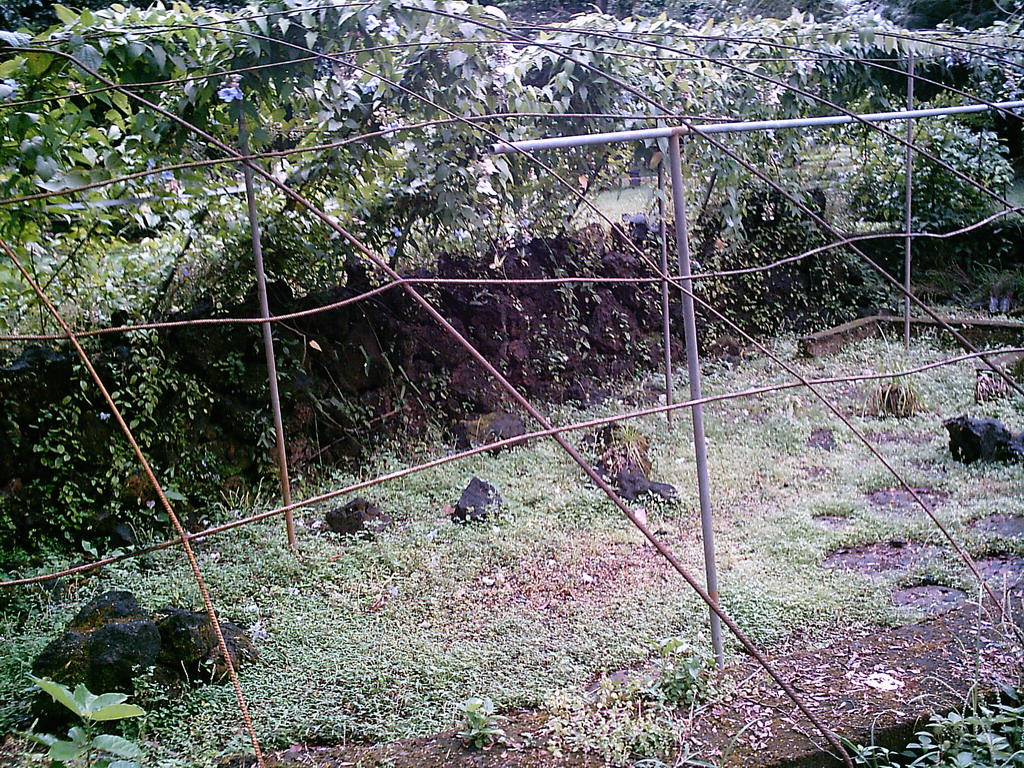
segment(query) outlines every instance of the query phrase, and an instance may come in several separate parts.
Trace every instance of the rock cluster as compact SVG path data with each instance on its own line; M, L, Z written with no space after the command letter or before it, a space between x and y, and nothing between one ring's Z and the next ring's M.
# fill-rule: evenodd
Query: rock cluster
M143 609L133 594L125 591L111 591L96 596L78 612L61 636L50 642L33 662L32 673L40 677L47 677L71 687L84 683L93 693L121 692L132 693L134 680L152 668L156 677L167 683L182 681L223 681L227 673L227 666L208 615L204 612L191 611L169 606L154 612ZM221 620L220 625L231 660L236 667L255 658L255 648L246 634L233 623Z

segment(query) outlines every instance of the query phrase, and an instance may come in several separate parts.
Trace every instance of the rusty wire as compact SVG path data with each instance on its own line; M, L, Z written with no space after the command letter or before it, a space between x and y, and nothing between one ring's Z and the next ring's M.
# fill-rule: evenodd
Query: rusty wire
M661 36L694 39L751 42L777 48L815 54L816 58L835 61L875 61L820 51L776 42L769 39L720 36L689 35L673 33L624 33L605 30L584 30L568 27L533 25L513 25L519 28L527 28L584 33L593 37L636 43L638 37ZM297 59L229 70L223 72L149 83L133 84L133 88L182 83L301 62L324 59L338 63L343 63L369 74L375 74L370 70L355 65L347 59L353 54L391 48L426 47L460 44L467 41L443 40L438 41L372 46L327 54L319 53ZM731 64L718 57L689 52L647 41L641 41L642 45L677 54L683 58L675 58L614 51L604 52L613 57L637 58L664 63L676 61L701 61L725 67L798 93L856 117L839 106L818 96L770 76L746 70ZM541 118L590 117L650 120L672 118L683 120L723 120L728 118L693 117L674 114L657 104L664 113L659 115L594 114L498 113L492 115L464 116L464 120L485 120L491 117L512 118L531 116ZM68 188L60 191L0 200L0 204L58 196L134 178L157 174L165 170L174 170L196 166L189 164L159 166L137 174L127 175L89 185ZM321 150L388 133L424 127L443 121L427 121L413 125L400 127L387 131L373 132L324 145L246 155L255 158L268 158ZM967 91L915 74L915 80L970 98L978 103L1012 115L1010 111ZM277 43L306 53L310 52L310 48L256 33L225 29L229 34ZM559 44L550 40L543 44L524 38L522 42L550 50L565 58L565 51L590 51L589 49ZM198 24L176 25L171 29L197 29L233 23L237 19L227 19L207 25ZM964 174L961 178L1009 206L1007 202ZM952 172L959 173L918 147L915 152L931 159ZM470 41L475 45L508 45L507 40ZM873 68L902 75L906 74L892 67L871 63ZM485 28L500 32L507 30L474 20L464 19ZM417 8L413 10L445 16L464 18L453 14ZM906 144L905 140L876 125L868 125ZM79 94L73 93L30 102L35 103L51 99L60 100ZM311 9L301 8L267 14L269 16L281 13L298 13ZM220 164L234 161L223 158L203 162L203 164ZM29 102L11 102L0 105L1 109ZM904 34L904 39L920 41L925 39ZM110 91L115 86L107 86L90 92ZM51 55L55 52L48 49L40 49ZM794 58L780 58L779 61L792 61ZM334 6L316 6L323 9ZM655 104L652 99L644 99L650 103ZM1024 69L1024 65L1012 65ZM1013 64L1000 59L1002 63Z
M719 612L713 602L703 593L699 584L692 580L678 562L674 558L670 552L645 528L632 514L630 510L617 497L612 490L602 483L599 477L593 476L593 478L606 492L609 496L627 515L637 526L652 542L673 565L680 574L689 581L694 588L701 596L720 616L743 643L743 637L738 628L734 626L727 616ZM386 265L380 263L377 257L373 253L362 247L360 243L355 238L350 235L342 228L323 214L315 209L315 207L310 204L295 193L286 189L285 192L290 194L291 197L307 207L310 211L324 219L327 224L333 228L340 234L362 250L367 257L378 262L378 266L380 266L386 270ZM451 329L451 331L456 338L459 338L458 336L447 322L447 321L433 310L431 306L416 293L407 282L403 281L401 277L394 273L391 278L396 281L402 281L402 286L413 298L417 298L428 312L430 314L439 322L446 327L446 330ZM497 371L480 355L478 361L486 368L502 383L513 397L520 401L520 404L527 408L528 412L533 410L529 403L524 399L520 400L521 396L516 392L514 388L501 378ZM563 440L558 439L558 435L554 434L559 443L577 460L588 474L590 474L594 471L577 455L575 455L569 444L565 444ZM784 680L780 678L775 678L779 683L801 708L802 710L803 708L798 698L795 697L795 692L791 692L788 688L788 686ZM123 93L142 102L151 108L155 107L134 94L129 90L125 88L117 88ZM827 739L831 734L818 723L810 712L805 710L805 713L811 720L826 736ZM176 119L191 130L195 130L194 126L190 126L182 120L171 114L161 110L166 116ZM252 165L251 161L236 155L230 160L237 163L240 159L248 165ZM809 381L805 379L801 379L799 384L795 384L792 386L806 386L811 389ZM471 345L460 338L460 343L463 343L471 353L475 352ZM196 131L197 135L202 135L208 141L212 141L216 144L216 140L211 137L201 134L201 132ZM858 437L866 443L871 449L870 445L862 435L854 430ZM543 425L546 423L540 415L533 412L538 420ZM765 660L762 665L771 673L773 672ZM762 660L758 655L756 649L752 648L747 649L751 650L760 661ZM827 399L823 398L819 393L815 393L818 397L822 399L829 405ZM926 512L928 512L927 506L918 498L918 500L925 508ZM877 456L885 463L883 457L875 451ZM897 473L886 463L886 465L895 475ZM774 186L778 186L768 179L764 179ZM978 353L977 357L983 357L982 353ZM784 365L780 360L776 359L776 362ZM722 316L722 319L728 322L728 319ZM91 72L94 76L98 76L95 72ZM271 179L267 179L273 183L275 180ZM837 414L842 419L842 415L837 412ZM852 425L847 422L849 427L853 428ZM778 191L784 192L780 187ZM684 403L679 407L685 407ZM78 62L74 62L78 65L81 66ZM553 429L548 425L547 425L549 429ZM668 276L662 276L667 279ZM227 151L231 151L229 147Z
M611 416L574 422L549 429L531 431L518 436L496 440L354 483L294 502L290 505L277 507L187 534L188 541L201 540L220 533L334 499L483 453L515 447L540 438L549 437L556 433L568 433L586 430L635 419L689 409L696 405L719 403L743 398L756 397L806 387L802 381L790 381L682 401L676 403L633 410ZM176 546L182 542L179 537L127 552L99 559L66 569L0 581L0 588L22 586L85 573L119 562ZM965 353L909 368L883 373L811 378L806 381L813 386L820 386L904 378L928 371L978 358L980 353ZM1024 347L1003 347L986 353L998 355L1024 352Z
M680 284L674 286L690 296L781 367L799 380L839 419L843 422L910 494L954 548L958 555L968 566L1004 618L1008 618L994 592L985 581L973 560L904 477L884 457L877 449L830 400L812 386L794 369L708 302ZM726 154L810 216L821 228L835 236L841 236L825 220L776 182L713 136L702 133L695 126L685 125L688 129ZM978 352L965 338L865 254L853 245L848 246L907 296L923 308L961 343L974 352ZM663 108L655 101L615 77L601 71L586 62L574 61L578 65L602 75L618 86L658 108ZM981 359L1019 393L1024 394L1024 390L984 354L978 354ZM1018 640L1024 645L1024 634L1010 621ZM899 139L901 143L914 150L914 144L883 130L882 132ZM446 12L429 10L424 12L448 16ZM655 271L660 273L660 267L647 259ZM853 113L840 108L844 113L856 117ZM976 184L979 189L985 190L984 185Z
M816 729L820 731L845 764L852 767L852 763L835 734L825 726L807 706L791 685L762 654L717 602L689 572L662 541L655 536L607 482L561 435L556 433L553 438L643 534L730 630L751 656L760 664ZM523 395L412 286L403 282L402 288L436 322L528 413L546 429L552 429L551 424ZM393 280L403 279L387 263L337 223L335 219L322 211L297 192L289 188L252 161L241 159L245 164L327 225L347 241ZM241 158L232 148L180 117L146 100L123 86L119 91L135 101L182 125L199 137L224 152L237 154L236 160ZM67 54L63 55L89 74L108 84L112 82Z
M447 278L432 276L405 276L407 283L439 286L454 285L484 285L507 286L583 284L651 284L664 282L663 276L621 278L594 276L533 278ZM803 260L812 256L859 242L882 239L904 239L907 234L900 232L854 234L853 235L761 265L735 269L698 272L690 276L695 281L760 273ZM256 317L217 317L130 324L78 331L78 339L119 333L232 324L257 324L265 321ZM304 310L268 317L269 322L282 322L316 315L368 299L397 287L398 283L392 281L347 298ZM914 232L912 237L927 239L947 239L968 233L1015 212L1022 211L1024 207L1018 206L997 212L970 225L944 233ZM0 340L13 342L58 340L66 337L62 334L0 334ZM674 283L681 279L679 275L667 275L668 282Z
M217 641L218 647L233 687L246 730L249 736L260 768L265 768L265 762L246 699L242 690L234 664L204 578L182 522L172 507L160 482L108 389L76 335L14 252L4 240L0 238L0 246L53 317L61 326L106 403L157 495L161 505L169 517L185 552Z
M795 196L716 137L700 131L699 127L680 119L684 127L722 152L785 198L811 218L825 232L838 239L842 239L842 234ZM1005 199L964 174L955 170L905 139L863 119L859 116L810 92L767 78L776 85L799 92L814 100L837 109L843 114L855 119L870 129L877 130L912 150L927 157L1000 202L1006 207L1013 207ZM943 318L923 302L859 248L852 244L846 245L886 280L947 331L966 349L973 352L978 350ZM557 49L521 36L523 40L605 78L621 89L664 112L670 112L661 103L620 79L601 70L588 62L580 61L560 53ZM414 9L430 15L462 19L466 22L497 32L502 30L489 24L435 9ZM1024 396L1024 389L1003 370L983 355L981 359L1014 390ZM660 274L660 268L648 259L656 274ZM391 82L392 86L410 92L396 83ZM430 102L425 96L417 95L421 99ZM535 160L542 167L552 170ZM674 50L665 46L654 46Z

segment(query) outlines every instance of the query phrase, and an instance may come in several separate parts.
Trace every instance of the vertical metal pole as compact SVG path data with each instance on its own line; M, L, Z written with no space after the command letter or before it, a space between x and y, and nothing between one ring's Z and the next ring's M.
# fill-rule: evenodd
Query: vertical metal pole
M284 506L291 506L291 493L276 365L276 361L271 324L269 320L270 315L260 230L253 180L253 170L246 164L242 164L248 208L261 317L265 320L262 324L262 329L276 442L276 456ZM239 133L239 143L242 154L246 156L250 155L244 106L240 102ZM292 510L287 510L285 515L288 543L293 549L296 543Z
M663 324L664 368L665 373L666 405L670 407L674 404L673 386L671 338L670 317L669 286L667 277L669 273L668 260L668 244L666 204L665 164L663 156L658 168L658 189L659 193L658 206L660 226L660 263L663 276L661 289ZM673 421L673 410L666 410L667 423L671 425Z
M707 591L717 605L719 595L718 588L706 447L701 388L701 377L698 352L689 242L686 218L685 191L682 174L680 138L674 133L669 140L676 241L681 279L682 299L690 396L695 402L691 409L703 537ZM716 661L720 669L724 666L720 618L712 611L710 625Z
M904 266L904 287L906 292L904 298L904 339L905 349L909 351L910 346L911 280L912 236L912 183L913 161L914 154L912 146L913 140L913 119L908 118L906 122L906 160L905 175L906 179L905 194L905 243ZM908 52L907 111L914 110L914 52L912 49Z

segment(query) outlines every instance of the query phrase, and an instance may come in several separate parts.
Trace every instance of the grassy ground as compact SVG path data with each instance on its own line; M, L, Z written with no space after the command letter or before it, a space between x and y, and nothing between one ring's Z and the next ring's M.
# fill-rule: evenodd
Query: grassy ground
M495 456L480 456L376 487L368 493L397 523L374 541L343 540L301 523L299 557L286 550L281 523L260 524L199 544L200 560L221 615L257 633L260 660L240 673L261 736L270 747L351 739L385 740L443 730L454 723L456 703L470 696L491 696L501 709L550 705L578 693L603 672L643 665L653 657L653 642L675 634L706 646L706 609L552 443L541 442ZM895 537L942 542L921 516L891 516L871 505L865 494L896 485L892 477L806 391L794 390L709 405L707 416L722 602L757 643L772 645L794 638L805 644L857 625L913 620L890 607L890 582L820 568L821 559L836 547ZM965 412L1002 418L1016 430L1024 427L1020 401L973 405L974 367L966 362L914 377L924 411L910 419L878 419L864 413L874 384L841 384L823 388L915 485L948 492L950 499L937 513L976 553L991 547L989 540L965 527L967 521L992 513L1019 514L1024 485L1018 467L961 465L950 458L941 420ZM7 594L0 606L0 727L8 731L22 709L28 664L85 600L106 589L132 589L145 606L202 606L181 556L167 552L132 560L52 589L26 588ZM198 686L176 701L145 691L138 701L150 712L140 727L162 764L198 765L245 746L230 687ZM688 417L667 428L663 416L637 422L653 442L654 478L678 486L679 501L645 500L651 522L694 571L702 571L696 486ZM780 340L775 347L807 376L861 374L939 359L949 353L922 339L907 359L898 345L870 340L827 360L796 360L794 343ZM498 519L481 526L455 526L443 514L474 474L496 485L506 502ZM790 379L767 360L754 357L737 366L709 365L704 392L711 395ZM648 398L656 377L585 413L566 408L551 409L556 422L616 413ZM383 455L359 475L370 476L446 450L438 444ZM966 584L963 569L950 559L932 567L929 575L942 584ZM834 450L808 447L807 440L820 427L834 430ZM818 514L842 515L852 522L843 530L828 529L811 519ZM351 480L350 475L322 482L325 489ZM323 508L307 513L310 521L323 517Z
M656 213L655 190L649 183L639 187L617 187L597 192L593 197L592 202L602 214L615 223L621 222L623 215L642 213L650 215ZM593 222L605 223L593 210L586 206L582 206L574 222L576 226L581 227Z

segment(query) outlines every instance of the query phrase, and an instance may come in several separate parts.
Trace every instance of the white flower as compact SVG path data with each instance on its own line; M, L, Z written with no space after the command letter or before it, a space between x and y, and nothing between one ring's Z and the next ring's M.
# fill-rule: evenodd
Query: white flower
M365 26L368 31L372 32L377 29L381 26L381 22L375 15L371 14L367 17Z
M259 618L248 627L247 632L252 640L264 640L268 639L270 635L265 626L262 618Z

